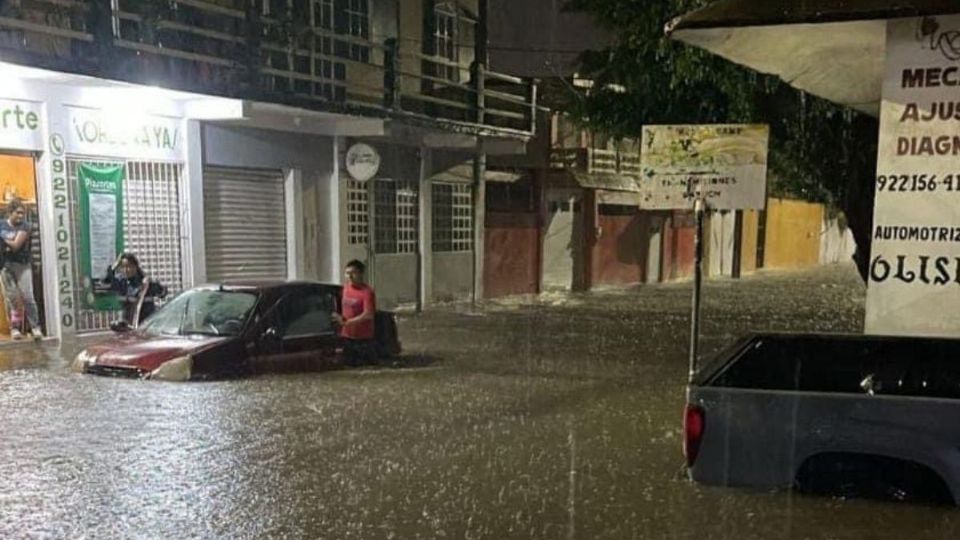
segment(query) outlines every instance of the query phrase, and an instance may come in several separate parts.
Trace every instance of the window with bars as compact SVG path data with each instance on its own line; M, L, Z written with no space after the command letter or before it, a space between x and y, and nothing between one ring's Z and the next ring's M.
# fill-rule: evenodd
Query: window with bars
M168 288L171 297L183 289L182 273L180 184L182 172L182 164L138 161L120 162L114 160L69 158L67 162L70 197L70 208L72 216L79 216L79 206L77 169L80 164L106 167L124 164L123 202L124 251L135 253L148 276L159 281ZM74 306L77 332L82 333L106 329L121 314L83 309L80 296L84 288L77 282L74 286ZM80 219L72 219L73 254L79 254ZM74 256L73 264L74 276L82 276L79 257ZM107 269L93 269L97 272Z
M334 44L332 38L326 35L313 35L313 46L312 75L331 81L344 81L346 77L344 64L332 60L334 53ZM314 27L331 33L335 30L335 11L334 0L313 0L311 4L311 17ZM330 100L343 100L345 96L345 88L342 84L330 83L314 83L314 95Z
M448 62L458 63L459 57L457 43L457 21L456 8L445 4L438 4L434 12L434 48L436 56ZM459 68L453 65L439 64L437 71L438 76L448 80L455 81L459 80Z
M270 90L282 92L292 92L302 96L332 101L342 101L345 97L345 86L346 70L344 64L335 60L334 40L331 36L336 26L336 9L344 10L344 6L338 6L334 0L312 0L292 3L285 0L265 0L262 4L262 14L267 22L264 26L262 38L264 47L261 52L265 67L270 68L264 76ZM291 21L302 21L306 25L328 33L311 32L298 29Z
M313 0L313 16L314 26L326 30L333 30L334 12L334 0Z
M432 206L433 220L433 237L432 246L434 252L469 252L473 249L472 204L472 188L469 184L435 183L432 188L433 202Z
M418 241L418 195L415 182L375 179L375 194L374 224L375 234L375 253L382 254L416 253Z
M348 245L367 245L369 236L369 228L368 199L366 182L362 182L354 179L350 179L346 181L347 209L347 227L348 231L347 238Z
M344 0L335 12L334 31L338 34L365 41L370 40L370 17L369 0ZM359 62L368 63L370 59L370 47L357 42L338 41L335 45L335 55Z

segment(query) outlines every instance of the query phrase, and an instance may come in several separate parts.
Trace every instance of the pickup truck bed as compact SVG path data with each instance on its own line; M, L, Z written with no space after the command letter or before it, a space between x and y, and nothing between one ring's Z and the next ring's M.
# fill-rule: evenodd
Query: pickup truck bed
M813 491L847 490L850 495L876 495L878 490L900 499L960 500L960 340L840 335L755 334L744 339L720 354L696 376L687 391L684 444L691 479L707 484L769 488L797 487Z

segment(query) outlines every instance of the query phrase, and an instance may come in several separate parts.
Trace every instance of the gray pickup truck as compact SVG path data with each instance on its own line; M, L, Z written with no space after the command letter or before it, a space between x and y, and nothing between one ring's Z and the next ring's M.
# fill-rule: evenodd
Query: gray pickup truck
M696 375L688 387L684 424L684 450L691 479L706 484L763 488L794 488L806 492L952 504L960 500L960 340L842 335L756 334L743 339L719 354Z

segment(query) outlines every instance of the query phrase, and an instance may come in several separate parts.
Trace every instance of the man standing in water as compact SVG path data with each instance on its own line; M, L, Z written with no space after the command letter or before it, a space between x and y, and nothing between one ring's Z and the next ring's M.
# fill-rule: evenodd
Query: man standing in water
M39 320L39 316L33 290L33 274L31 264L31 227L26 218L27 209L22 201L15 199L9 203L7 210L7 218L0 223L0 239L2 239L3 265L0 275L3 286L4 298L11 329L11 339L20 340L22 336L17 305L22 301L25 315L30 327L32 336L36 341L43 338Z
M344 353L347 365L354 366L375 362L374 327L376 308L375 293L371 287L364 281L365 266L360 260L352 260L345 266L345 274L347 282L343 287L341 303L341 309L342 313L334 314L334 319L340 327L340 336L345 338Z

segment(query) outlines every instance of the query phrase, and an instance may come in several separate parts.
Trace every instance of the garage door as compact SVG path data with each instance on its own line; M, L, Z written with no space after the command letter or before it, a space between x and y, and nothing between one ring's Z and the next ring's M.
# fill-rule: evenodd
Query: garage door
M207 277L210 283L243 280L282 280L287 278L287 251L284 179L281 170L272 170L208 167L204 169L204 209Z

